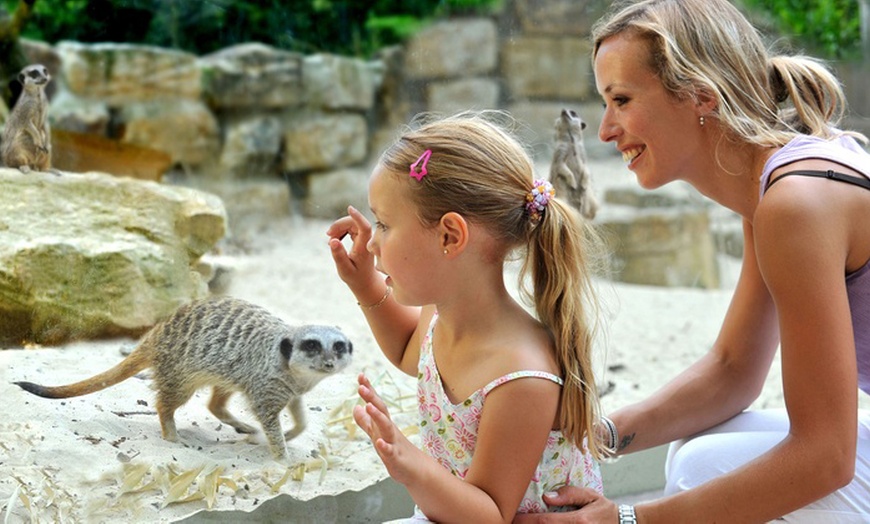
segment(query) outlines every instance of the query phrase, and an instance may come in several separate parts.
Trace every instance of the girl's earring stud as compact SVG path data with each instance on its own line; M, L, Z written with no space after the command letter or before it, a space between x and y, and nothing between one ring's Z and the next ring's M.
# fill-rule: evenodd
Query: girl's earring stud
M699 119L700 126L702 126L702 128L705 124L705 118L704 116L700 116Z

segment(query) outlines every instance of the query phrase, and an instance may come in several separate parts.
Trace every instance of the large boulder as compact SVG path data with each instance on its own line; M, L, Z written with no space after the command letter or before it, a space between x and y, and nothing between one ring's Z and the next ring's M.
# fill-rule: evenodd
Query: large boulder
M194 268L200 257L207 252L226 234L226 214L220 198L201 191L97 173L56 175L44 173L21 174L18 170L2 168L0 174L0 260L0 343L31 342L53 344L75 339L139 334L187 301L207 295L207 282Z
M113 107L122 106L129 103L180 99L199 100L202 92L202 79L197 56L187 52L144 45L113 43L84 44L78 42L64 41L57 44L55 48L60 57L62 65L62 74L59 82L63 83L69 91L80 97L98 99Z

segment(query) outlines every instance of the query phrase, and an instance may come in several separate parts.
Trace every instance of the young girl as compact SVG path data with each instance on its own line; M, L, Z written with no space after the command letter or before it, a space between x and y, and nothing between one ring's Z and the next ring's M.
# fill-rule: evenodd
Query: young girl
M534 179L532 162L521 146L503 129L479 113L456 115L407 132L383 154L369 181L369 203L376 221L374 234L368 221L355 208L328 229L330 248L340 277L355 295L385 356L403 372L417 376L422 450L411 444L391 421L385 405L364 376L359 376L359 394L366 404L353 412L357 423L369 435L392 478L405 485L417 505L415 519L450 522L511 522L517 513L544 512L543 493L569 485L602 489L596 461L602 446L591 436L597 416L597 397L591 363L592 331L589 316L594 303L587 266L590 230L576 211L556 199L548 182ZM530 277L533 287L522 291L533 298L537 319L512 298L504 282L505 260L519 249L525 256L520 280ZM354 243L348 252L339 241L349 233Z

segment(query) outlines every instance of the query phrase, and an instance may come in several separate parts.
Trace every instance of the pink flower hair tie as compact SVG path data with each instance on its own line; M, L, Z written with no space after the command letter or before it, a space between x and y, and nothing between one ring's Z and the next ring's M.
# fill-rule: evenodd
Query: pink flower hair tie
M549 181L542 179L535 179L533 187L530 192L526 194L526 202L525 206L530 218L534 222L538 222L542 217L542 215L550 201L555 195L555 189Z
M418 181L422 181L422 178L428 174L427 165L432 153L432 150L426 149L420 156L415 163L411 164L410 169L409 176L416 179ZM421 168L417 171L418 164Z

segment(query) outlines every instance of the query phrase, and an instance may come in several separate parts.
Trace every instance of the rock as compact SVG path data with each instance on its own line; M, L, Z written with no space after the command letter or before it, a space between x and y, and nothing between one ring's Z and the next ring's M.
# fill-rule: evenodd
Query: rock
M96 135L52 128L52 166L58 170L79 173L95 171L145 180L160 181L173 162L168 154L150 148L128 144Z
M502 66L511 98L520 100L526 98L579 100L588 99L592 93L593 78L590 61L579 58L590 56L590 45L585 39L565 37L518 37L507 40L502 47Z
M220 151L220 130L216 117L203 102L182 99L127 104L118 113L118 122L123 131L119 139L124 142L165 152L170 156L174 164L181 164L187 167L195 167L215 161Z
M348 205L352 205L358 209L368 209L367 190L370 170L361 168L348 168L319 173L313 173L307 177L307 193L303 203L302 210L304 216L322 218L331 220L346 214Z
M498 65L498 41L497 26L493 20L481 18L474 18L440 22L438 22L416 33L407 44L405 52L405 72L408 78L421 80L426 79L481 75L493 73Z
M101 136L106 136L108 131L111 118L109 107L103 102L95 99L78 97L66 90L62 90L51 100L50 109L50 116L52 124L52 130L59 129L80 133L86 133Z
M528 34L567 35L584 37L590 34L592 23L605 13L611 2L603 0L515 0L516 13L523 31Z
M639 211L620 219L612 217L601 224L609 241L612 252L613 278L618 281L639 284L664 286L697 287L707 289L719 288L719 273L713 239L710 233L708 211L701 209L653 208Z
M376 62L368 63L357 59L328 54L316 54L305 58L303 64L303 76L307 103L312 107L334 110L352 110L365 111L374 107L375 94L383 79L383 66Z
M201 93L201 77L196 55L176 50L143 45L108 43L88 44L66 41L57 44L56 49L61 58L63 75L62 80L66 87L77 96L100 99L113 107L135 102L178 99L199 100Z
M437 113L450 114L471 108L479 110L484 109L498 109L500 93L498 82L487 78L464 78L456 80L429 83L427 90L429 109Z
M55 344L77 339L140 334L186 301L207 295L206 281L194 268L200 257L212 248L226 234L226 216L221 199L204 192L97 173L58 175L43 173L21 174L18 170L0 169L0 182L4 189L0 198L0 342L9 343L33 342Z
M199 62L203 77L204 97L215 108L281 108L298 106L304 102L304 90L302 80L302 55L298 53L282 50L260 43L255 42L236 45L202 57Z
M343 114L326 114L312 112L291 115L285 122L283 169L291 173L321 170L355 165L365 160L368 150L368 133L366 119L361 115L351 113Z
M280 119L276 116L268 115L252 115L224 122L225 137L220 159L220 164L224 170L229 172L240 178L248 178L252 176L277 173L278 158L281 148L283 131Z

